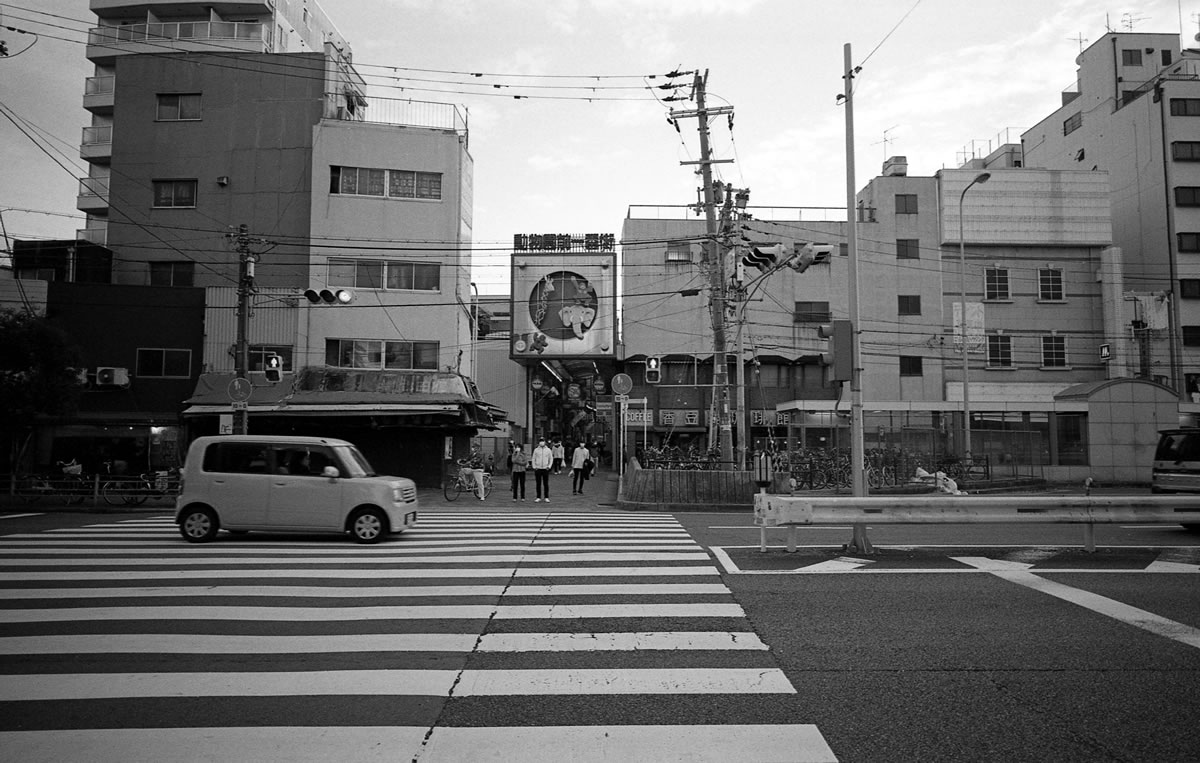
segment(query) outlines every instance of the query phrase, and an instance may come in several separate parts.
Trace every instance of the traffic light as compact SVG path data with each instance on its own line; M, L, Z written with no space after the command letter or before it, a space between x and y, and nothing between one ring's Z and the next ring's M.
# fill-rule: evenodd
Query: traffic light
M278 383L282 380L283 364L282 358L277 354L269 354L265 356L264 365L264 376L266 381L270 383Z
M647 383L654 384L660 383L661 379L661 359L656 356L651 356L646 358L645 375L645 380Z
M742 263L747 266L753 266L764 272L775 266L783 252L783 244L776 244L771 246L759 245L752 245L749 252L743 256Z
M809 266L818 262L828 262L834 247L828 244L814 244L810 243L802 244L797 243L794 247L794 256L787 264L799 273L805 272Z
M828 349L820 354L821 364L826 367L826 381L852 381L853 366L852 351L853 331L851 321L847 320L835 320L828 324L823 324L818 327L818 337L829 340Z
M304 291L304 295L311 304L348 304L354 300L354 294L352 291L344 289L334 289L324 288L319 290L310 288Z

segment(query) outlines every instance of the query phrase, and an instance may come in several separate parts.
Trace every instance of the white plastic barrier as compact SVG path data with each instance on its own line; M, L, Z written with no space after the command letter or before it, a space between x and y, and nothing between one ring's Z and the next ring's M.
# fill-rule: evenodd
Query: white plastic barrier
M1094 525L1098 523L1149 522L1177 523L1200 526L1200 495L1058 496L1018 496L944 495L843 497L755 494L755 522L760 528L760 551L766 551L766 530L772 527L788 527L788 551L795 551L796 527L853 524L858 552L870 553L871 549L865 533L865 524L1000 524L1061 523L1084 524L1086 551L1094 552Z

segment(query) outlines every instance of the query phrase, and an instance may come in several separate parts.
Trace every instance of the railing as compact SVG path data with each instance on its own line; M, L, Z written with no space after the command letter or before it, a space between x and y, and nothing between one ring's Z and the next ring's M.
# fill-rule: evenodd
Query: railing
M81 178L79 182L79 189L78 196L93 196L105 199L109 196L109 180L106 178Z
M97 76L85 78L85 95L110 95L114 93L115 77L111 75L105 76Z
M107 246L107 228L86 228L76 230L76 240L80 241L84 241L101 246Z
M151 42L162 40L243 40L270 42L269 26L256 22L194 22L148 23L94 28L89 30L88 45L101 45L114 43Z
M463 135L468 129L467 119L454 104L403 99L371 97L356 101L353 109L346 105L346 95L342 93L326 93L325 118L346 121L452 130Z
M112 143L112 125L106 125L104 126L91 126L82 128L82 145L99 145Z

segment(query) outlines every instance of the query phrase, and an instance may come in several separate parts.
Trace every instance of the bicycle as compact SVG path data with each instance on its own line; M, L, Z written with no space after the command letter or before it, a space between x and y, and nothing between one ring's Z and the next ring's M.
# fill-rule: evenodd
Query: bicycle
M24 503L35 503L44 497L61 496L66 505L74 505L82 502L88 494L87 484L82 475L82 466L74 460L67 462L59 461L55 464L59 467L61 473L55 476L33 475L25 475L17 478L16 494Z
M473 473L460 467L458 471L446 478L443 488L444 497L449 501L456 501L462 492L467 492L479 499L479 488ZM491 494L493 487L491 474L485 472L483 476L484 492L484 498Z

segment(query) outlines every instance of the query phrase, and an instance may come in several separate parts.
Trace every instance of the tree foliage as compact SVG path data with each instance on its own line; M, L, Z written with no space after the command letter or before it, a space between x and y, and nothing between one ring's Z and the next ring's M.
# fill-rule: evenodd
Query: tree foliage
M70 416L76 412L82 388L77 370L81 363L81 350L64 332L49 324L43 317L22 311L0 308L0 428L18 437L32 428L39 416Z

